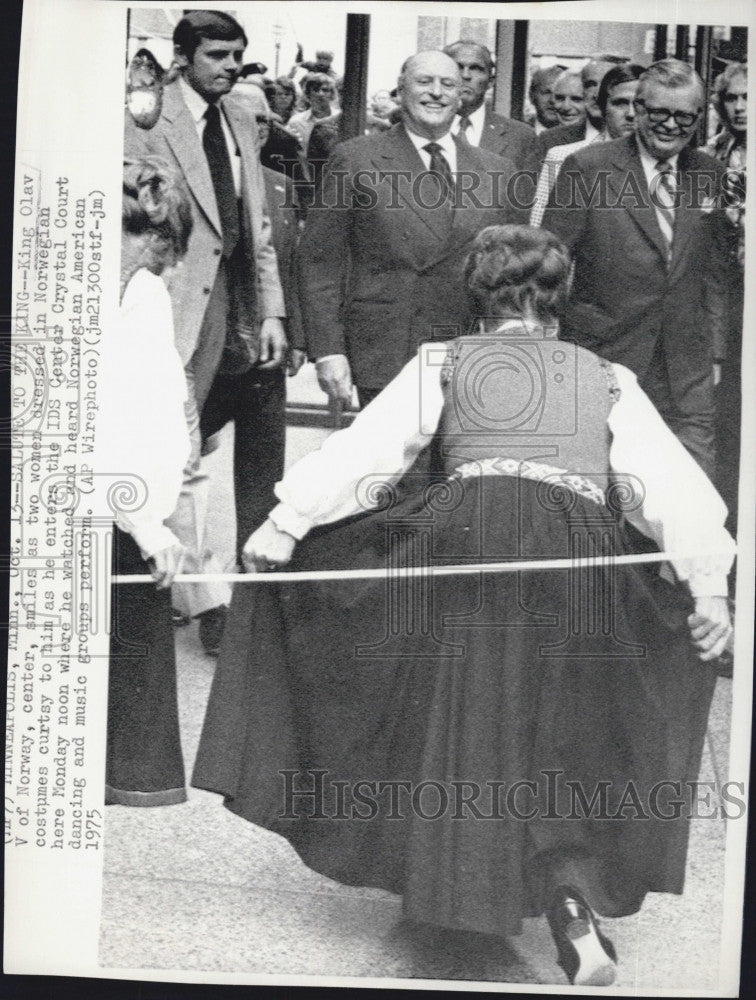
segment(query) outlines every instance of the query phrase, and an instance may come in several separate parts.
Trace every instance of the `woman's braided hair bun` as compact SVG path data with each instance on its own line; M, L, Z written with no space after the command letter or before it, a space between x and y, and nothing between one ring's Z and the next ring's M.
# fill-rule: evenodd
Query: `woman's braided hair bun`
M468 258L465 273L468 291L478 315L492 317L522 312L529 304L538 317L545 321L554 319L563 309L570 264L569 255L561 242L548 231L527 226L508 225L487 227L478 234Z

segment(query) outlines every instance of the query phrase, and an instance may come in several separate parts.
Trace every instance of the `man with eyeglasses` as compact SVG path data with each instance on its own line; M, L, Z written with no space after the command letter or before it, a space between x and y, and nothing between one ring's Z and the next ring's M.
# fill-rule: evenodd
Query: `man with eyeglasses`
M304 150L306 150L312 130L318 120L328 118L333 114L332 103L336 95L334 82L328 75L321 73L313 73L304 78L303 89L304 96L308 106L307 110L293 114L289 120L288 127L299 138Z
M568 157L554 187L542 224L560 237L572 252L576 271L561 335L631 369L671 428L710 476L714 468L712 345L725 319L722 293L724 212L720 205L723 171L717 161L690 146L706 100L702 81L690 65L672 58L655 63L641 74L635 100L635 133L628 137L588 146Z

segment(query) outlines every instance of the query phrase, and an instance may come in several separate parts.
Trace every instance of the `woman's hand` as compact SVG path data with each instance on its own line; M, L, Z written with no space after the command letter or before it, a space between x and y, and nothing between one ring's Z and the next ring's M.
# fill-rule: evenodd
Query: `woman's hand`
M727 600L725 597L695 597L695 611L687 618L694 646L699 650L699 659L706 661L716 659L725 650L732 633L732 628Z
M171 586L175 575L179 572L185 553L185 547L177 541L174 544L156 553L147 560L152 576L156 583L157 589L165 589Z
M247 540L242 553L242 560L246 572L264 572L274 570L289 563L296 545L296 538L278 529L269 517Z

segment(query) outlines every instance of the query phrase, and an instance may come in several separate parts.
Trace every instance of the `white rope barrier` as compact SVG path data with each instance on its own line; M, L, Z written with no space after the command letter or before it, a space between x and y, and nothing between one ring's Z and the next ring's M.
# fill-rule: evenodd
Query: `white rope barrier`
M459 576L483 573L494 574L544 570L575 570L666 562L683 559L699 559L703 556L728 556L732 554L723 550L704 553L700 551L688 554L663 552L619 555L602 555L553 559L541 559L461 565L433 565L402 567L387 566L375 568L311 571L268 571L256 573L176 574L174 583L287 583L411 577ZM111 582L117 585L153 583L151 575L114 575Z

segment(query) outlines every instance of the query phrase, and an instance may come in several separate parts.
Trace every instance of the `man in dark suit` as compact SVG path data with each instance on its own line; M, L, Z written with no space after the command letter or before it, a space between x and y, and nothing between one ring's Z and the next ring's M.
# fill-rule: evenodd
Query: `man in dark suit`
M491 54L487 47L473 42L458 41L445 47L443 51L456 61L460 71L461 81L459 110L452 128L452 133L462 135L470 144L509 159L517 170L530 170L537 168L536 137L534 130L524 123L495 113L485 104L485 98L494 78L494 66Z
M460 77L456 62L440 51L425 51L408 58L398 78L403 122L380 134L355 138L336 147L323 179L320 198L311 208L300 247L300 293L310 357L317 359L318 382L331 399L350 404L353 383L363 406L397 374L423 341L449 338L466 330L469 319L461 269L472 238L487 225L521 221L521 214L506 201L507 182L515 170L508 161L451 137L450 130L459 101Z
M238 414L251 412L261 401L261 385L284 360L287 345L283 322L286 313L273 244L258 153L256 119L242 103L228 98L241 70L247 39L237 20L220 11L195 10L180 19L173 34L175 57L181 75L164 90L161 116L152 129L131 128L127 133L126 153L131 155L158 154L183 175L192 196L194 227L186 256L171 285L177 349L185 365L189 394L188 417L194 450L171 527L188 549L185 571L207 573L216 568L205 548L203 491L207 480L199 466L203 411L232 396ZM222 608L227 585L205 584L175 588L174 599L183 614L200 618L200 636L207 651L216 650L224 618ZM244 524L249 498L257 493L259 471L240 461L236 452L235 495L239 524ZM241 443L252 439L236 429ZM239 547L248 536L239 534Z
M687 63L664 59L641 74L636 99L636 135L587 147L567 158L554 188L542 224L562 239L574 255L575 277L561 335L633 370L665 420L710 476L713 466L712 338L723 320L723 302L719 283L724 262L718 249L724 210L716 205L722 190L722 169L718 162L689 146L704 104L703 82Z
M536 154L539 164L542 164L549 149L557 145L563 145L585 140L589 142L600 134L604 127L604 119L597 101L599 87L604 76L613 66L629 61L623 57L608 55L593 57L580 71L583 88L583 96L585 104L585 117L577 123L560 125L543 132L537 137Z

